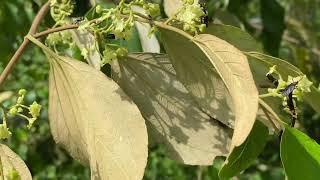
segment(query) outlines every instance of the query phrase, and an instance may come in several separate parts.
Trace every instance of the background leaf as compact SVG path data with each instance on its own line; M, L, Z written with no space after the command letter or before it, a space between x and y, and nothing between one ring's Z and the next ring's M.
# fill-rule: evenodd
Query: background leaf
M32 177L30 172L28 168L21 158L7 146L3 144L0 144L0 163L2 163L2 172L4 173L4 177L5 177L11 172L14 170L17 171L21 179L26 180L32 180ZM0 177L1 175L1 170L0 172Z
M200 110L192 97L181 83L176 79L176 75L174 70L167 55L163 54L140 53L138 54L131 54L127 57L118 61L115 61L112 65L113 72L112 77L137 105L147 122L147 126L149 134L149 142L154 143L164 144L169 151L169 157L185 164L200 165L211 165L216 156L223 156L227 155L229 151L231 129L225 126L216 120L211 118Z
M280 45L285 28L285 21L284 23L285 15L285 11L284 9L278 1L274 0L260 0L261 5L260 6L260 10L263 26L263 30L261 38L264 45L264 49L269 53L274 56L278 56Z
M258 156L263 150L266 144L268 135L268 128L258 121L256 121L252 130L246 140L241 146L234 148L234 149L228 157L219 173L220 180L221 179L227 179L232 177L238 174L242 171L246 169L256 160Z
M257 41L248 33L237 27L221 24L209 24L209 26L205 29L204 34L210 34L218 37L219 38L224 40L231 44L237 48L242 51L253 51L262 52L262 45Z
M320 178L319 172L320 166L320 145L318 144L312 139L305 134L298 130L290 127L286 127L282 136L281 141L281 147L280 151L281 155L281 159L285 170L289 180L316 180Z

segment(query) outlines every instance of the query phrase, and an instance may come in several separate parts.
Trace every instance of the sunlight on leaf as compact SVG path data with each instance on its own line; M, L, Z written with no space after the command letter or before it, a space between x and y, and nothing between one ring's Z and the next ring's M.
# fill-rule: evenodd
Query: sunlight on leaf
M258 107L258 92L254 82L248 62L246 56L233 46L229 44L225 41L214 36L207 34L200 34L193 39L203 51L204 51L214 67L215 68L226 85L229 91L234 103L235 118L235 128L232 141L233 145L237 146L241 145L249 134L253 125L255 120Z
M131 54L126 58L120 60L112 64L113 70L112 77L120 86L132 99L137 105L147 121L147 126L149 134L149 138L150 144L159 143L165 145L169 151L171 158L176 160L185 164L200 165L211 165L216 156L223 156L227 155L229 151L231 129L218 122L217 120L211 118L200 110L198 108L192 97L181 83L176 79L176 75L174 70L167 55L161 54L142 53Z
M50 65L49 92L49 117L52 134L56 142L64 147L70 154L74 158L80 161L81 163L90 165L92 179L142 179L147 159L147 133L144 120L137 107L121 89L118 85L102 73L88 65L79 61L66 57L59 56L31 36L27 37L40 47L46 54L49 60Z
M213 101L219 96L213 92L219 86L218 82L222 83L223 88L219 95L228 98L227 107L232 107L235 117L235 124L233 138L231 147L241 145L249 134L256 118L258 107L258 92L253 79L246 56L233 46L229 44L225 41L209 34L202 34L192 37L178 29L162 25L158 25L162 27L161 31L164 41L164 45L170 57L178 77L186 86L192 95L196 97L202 108L210 107ZM226 116L219 118L216 119L223 121ZM222 108L218 103L218 107L225 111L227 108ZM191 88L192 86L197 87L197 90ZM231 97L233 105L229 102ZM213 116L216 113L208 113ZM214 79L218 81L214 83Z

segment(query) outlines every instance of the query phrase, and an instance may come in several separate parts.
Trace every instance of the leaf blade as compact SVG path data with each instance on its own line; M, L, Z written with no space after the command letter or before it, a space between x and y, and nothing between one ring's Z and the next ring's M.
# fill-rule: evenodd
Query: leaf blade
M285 170L288 177L288 179L296 180L301 179L310 180L314 180L319 179L320 159L320 145L318 144L312 139L305 134L294 128L286 127L283 134L281 139L280 150L281 159ZM297 163L300 166L296 166Z
M161 54L141 53L131 54L127 57L112 64L113 73L112 77L136 103L144 117L147 121L148 135L159 140L155 143L164 143L169 151L170 157L185 164L198 165L210 165L216 156L224 156L228 154L229 143L230 139L229 134L230 129L221 125L218 121L214 120L198 109L196 104L186 89L176 78L175 72L169 60L167 55Z

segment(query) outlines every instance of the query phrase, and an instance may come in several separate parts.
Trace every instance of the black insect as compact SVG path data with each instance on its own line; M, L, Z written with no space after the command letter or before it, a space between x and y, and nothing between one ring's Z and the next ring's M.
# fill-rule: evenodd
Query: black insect
M74 17L71 19L72 23L73 24L77 24L81 23L84 19L84 17Z
M291 127L294 127L295 123L297 119L297 114L295 108L293 97L293 92L295 89L298 83L298 81L296 82L294 82L285 87L283 90L281 90L282 95L286 96L287 101L287 105L292 116L291 119ZM267 74L267 77L270 82L271 82L277 87L279 83L277 79L272 76L271 74ZM280 134L281 136L281 131Z
M208 13L207 8L207 3L204 1L200 1L199 3L205 15L204 14L201 18L201 22L202 24L206 24L206 27L208 27L209 21Z
M279 83L277 79L272 76L271 74L267 74L266 76L270 82L272 82L274 85L275 86L277 87Z
M296 87L298 83L299 82L294 82L292 83L286 87L284 88L286 89L281 90L281 93L285 96L289 96L289 94L293 94L292 93Z

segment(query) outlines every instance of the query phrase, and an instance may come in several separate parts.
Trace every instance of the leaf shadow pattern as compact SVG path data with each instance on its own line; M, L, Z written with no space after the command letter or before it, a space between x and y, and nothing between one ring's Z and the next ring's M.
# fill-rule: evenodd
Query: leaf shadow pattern
M167 55L147 53L141 54L131 54L126 58L113 62L112 67L112 77L132 100L136 103L146 121L149 137L149 144L161 143L166 145L170 158L186 164L197 165L210 165L216 156L223 156L228 154L232 130L228 127L208 115L198 108L197 104L184 86L176 79L176 75L174 70Z
M164 40L164 47L170 58L170 61L176 72L176 76L182 83L190 93L198 105L203 111L231 128L234 128L235 120L234 109L234 104L229 91L223 80L217 71L212 65L208 58L196 44L181 34L165 29L160 29L161 36Z

